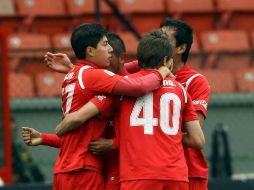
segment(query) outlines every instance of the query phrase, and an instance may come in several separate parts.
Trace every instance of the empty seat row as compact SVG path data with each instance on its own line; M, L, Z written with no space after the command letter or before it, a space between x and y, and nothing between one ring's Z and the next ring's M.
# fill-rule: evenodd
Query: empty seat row
M61 94L61 87L63 80L64 75L56 73L48 72L44 72L42 73L38 73L35 77L34 79L30 76L24 73L10 73L9 76L9 93L11 98L29 98L37 96L43 97L44 95L45 97L60 96Z
M254 68L248 68L250 69L246 69L240 70L235 73L225 71L217 70L200 70L201 73L205 76L206 76L210 84L212 94L213 93L223 93L244 92L254 92Z
M111 0L111 2L117 6L122 14L126 15L140 33L143 33L159 26L160 21L166 16L171 16L175 18L180 18L190 23L196 31L203 31L203 30L225 27L229 27L237 29L244 29L249 30L254 28L251 22L244 22L254 17L254 1L250 0ZM29 17L26 21L27 24L36 18L49 17L67 17L93 16L93 20L95 20L94 14L95 12L95 0L13 0L1 0L0 16L9 17ZM104 15L102 18L107 26L111 27L113 30L121 28L121 24L115 21L116 17L112 16L111 12L111 10L104 0L100 0L100 10ZM105 15L113 17L104 19ZM44 30L42 26L39 30ZM50 31L50 27L45 29ZM64 24L70 24L70 21ZM4 26L8 26L7 22Z
M111 0L119 9L123 13L161 13L165 11L169 13L191 13L196 12L200 13L205 12L232 11L236 11L249 12L254 10L254 2L251 0ZM90 14L95 12L95 0L55 0L53 1L49 0L1 0L1 4L0 15L21 15L56 16L68 14L74 15L79 14L90 13ZM110 9L104 0L100 1L100 10L104 13L109 13ZM15 11L15 6L17 8Z
M200 51L211 52L243 52L250 51L254 45L254 30L249 37L245 31L235 30L216 30L214 31L208 31L204 32L199 35L194 35L194 40L191 52L194 53L199 53ZM44 51L53 48L59 50L67 50L71 49L70 42L70 38L71 34L67 33L57 34L53 35L52 39L48 36L44 34L26 33L18 33L14 34L10 34L8 38L8 47L10 52L14 52L22 55L22 51L31 51L30 53L38 51ZM136 53L137 43L138 45L138 40L132 33L128 32L118 32L119 36L123 39L127 47L127 53Z

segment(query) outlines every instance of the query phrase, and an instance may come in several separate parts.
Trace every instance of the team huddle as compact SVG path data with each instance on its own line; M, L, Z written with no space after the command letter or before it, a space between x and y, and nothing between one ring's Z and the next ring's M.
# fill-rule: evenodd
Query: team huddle
M71 38L71 44L77 60L73 65L65 54L53 54L48 52L45 56L45 62L49 68L57 72L66 73L62 86L62 108L63 114L61 123L56 126L56 134L41 133L32 128L23 127L22 133L24 142L29 146L44 145L60 148L59 154L54 169L53 190L204 190L208 190L208 166L201 149L205 146L205 139L202 130L207 111L207 106L210 93L210 87L205 77L193 70L186 64L193 40L192 28L182 21L167 18L162 21L160 28L144 35L140 40L137 50L137 60L125 64L126 52L124 43L118 35L109 32L99 24L93 23L85 23L74 29Z

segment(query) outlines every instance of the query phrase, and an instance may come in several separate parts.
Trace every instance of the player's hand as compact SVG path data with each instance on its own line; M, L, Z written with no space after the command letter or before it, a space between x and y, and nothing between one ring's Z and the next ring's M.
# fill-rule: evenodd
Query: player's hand
M168 67L166 66L162 66L158 68L158 72L160 72L161 76L162 74L163 79L167 77L168 76L172 78L176 78L175 77Z
M92 154L97 155L101 155L106 153L114 149L114 147L113 140L111 139L99 138L98 140L91 142L90 141L89 149Z
M42 140L42 138L41 133L36 130L32 128L26 127L22 127L22 131L23 141L24 141L26 145L31 146L36 146L41 144Z
M48 52L44 55L44 61L48 68L49 68L54 71L61 73L68 73L74 66L71 62L67 55L66 54L58 53L55 54Z

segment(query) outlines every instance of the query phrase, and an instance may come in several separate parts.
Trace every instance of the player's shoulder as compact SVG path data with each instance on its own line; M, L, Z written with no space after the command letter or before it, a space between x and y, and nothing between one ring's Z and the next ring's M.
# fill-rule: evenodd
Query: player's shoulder
M98 69L88 68L85 70L89 72L84 72L83 71L84 75L93 76L93 77L106 75L113 76L116 74L106 69Z
M205 86L209 87L209 83L206 77L202 73L202 71L197 71L189 67L188 72L186 74L186 84L187 88L190 84L197 86L202 85L200 86Z

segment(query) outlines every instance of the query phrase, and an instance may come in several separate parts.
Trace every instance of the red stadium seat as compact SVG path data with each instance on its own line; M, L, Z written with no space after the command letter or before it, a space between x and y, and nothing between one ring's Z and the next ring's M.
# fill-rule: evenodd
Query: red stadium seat
M15 34L12 34L8 36L8 48L10 52L10 55L19 56L23 56L36 57L44 55L46 50L47 51L50 50L51 46L50 45L50 40L47 35L30 33L19 33Z
M212 29L215 27L214 18L215 6L214 8L213 0L166 0L166 2L167 12L172 15L172 13L175 18L179 18L183 20L184 20L192 26L195 31L202 31Z
M222 25L230 25L231 28L245 30L249 30L247 31L254 29L253 23L248 21L250 21L254 19L254 1L252 0L217 0L218 11L222 13L222 17L221 18Z
M137 30L140 34L146 33L154 29L155 29L159 28L160 24L160 23L166 15L165 9L164 6L164 1L162 0L131 0L133 1L127 0L118 0L117 3L119 9L121 13L122 13L130 19Z
M32 30L37 32L50 34L58 32L63 32L69 23L65 20L66 14L64 3L64 0L16 0L17 10L18 15L25 16L25 20L23 22L20 27L23 30L28 31Z
M5 16L15 16L15 11L14 4L13 0L1 0L0 13L0 17Z
M21 0L16 0L18 14L22 15L33 16L61 16L65 15L65 11L64 7L63 0Z
M9 94L11 98L29 98L34 96L34 88L33 83L31 77L30 77L27 75L19 73L20 74L14 73L10 73L9 76Z
M164 7L163 2L162 0L125 0L118 0L118 6L121 13L125 14L142 13L160 13L164 11Z
M218 68L233 70L237 70L243 68L249 67L251 60L250 53L249 55L250 50L250 46L247 34L243 31L232 31L222 30L220 31L208 31L201 34L201 40L203 48L206 52L209 52L216 53L216 57L217 58L213 59L214 63L206 63L209 65L215 66L216 63Z
M53 44L52 45L52 46L55 51L55 52L59 52L68 54L70 56L74 56L74 52L72 51L71 42L70 44L71 33L63 33L61 34L55 34L52 39Z
M120 32L122 33L118 33L118 34L124 42L126 47L126 50L127 54L136 55L137 53L138 40L132 33L128 32Z
M95 14L95 1L93 0L85 0L81 1L73 0L66 0L68 11L68 13L72 16L82 15ZM100 3L100 9L101 13L106 14L112 13L111 12L111 11L107 4L106 5L105 1L99 1Z
M224 71L218 70L212 70L209 69L200 71L204 76L206 76L210 84L212 94L213 93L232 93L236 91L235 87L234 78L231 72Z
M237 87L240 92L254 92L254 69L252 68L247 68L249 69L241 70L238 71L236 76L237 80Z
M54 96L60 96L61 94L61 88L64 77L64 75L62 74L51 72L45 72L37 74L36 79L37 96L45 96L49 97Z
M222 30L217 30L219 31L211 31L203 32L201 35L201 40L203 48L207 51L218 51L237 52L248 51L250 48L249 42L247 34L243 31Z
M252 49L254 49L254 29L251 33L251 37Z

